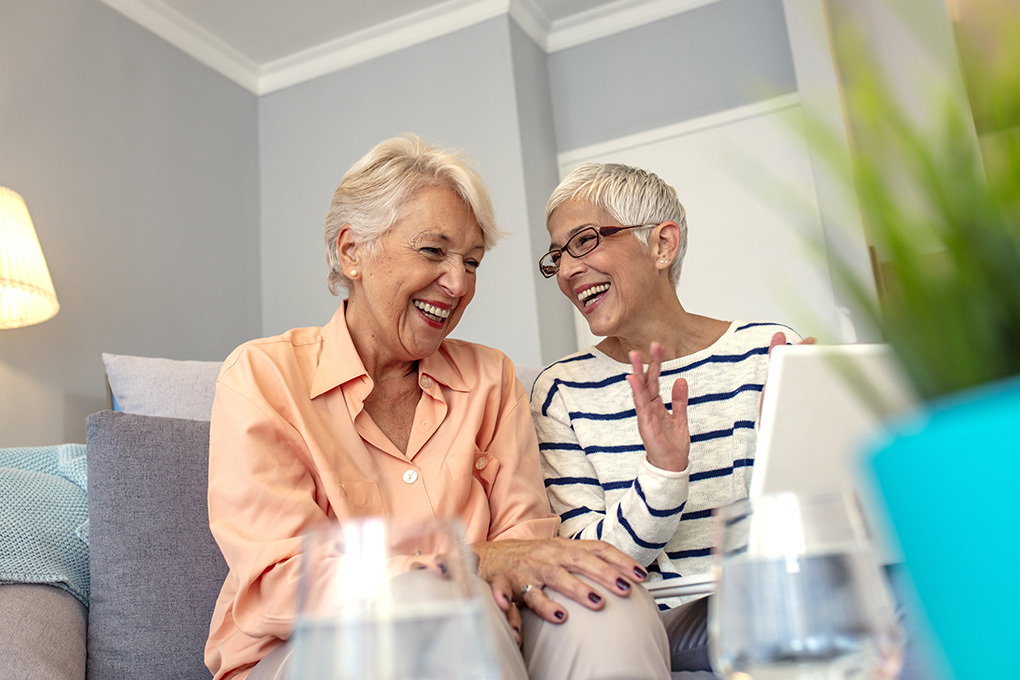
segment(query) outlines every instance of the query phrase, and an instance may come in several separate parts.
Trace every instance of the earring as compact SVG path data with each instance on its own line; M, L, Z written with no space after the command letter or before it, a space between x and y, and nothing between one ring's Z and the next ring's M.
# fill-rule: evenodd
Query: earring
M352 278L357 276L357 271L356 269L352 269L350 272L350 277L352 277Z
M661 259L660 262L664 264L668 263L671 261L667 259Z

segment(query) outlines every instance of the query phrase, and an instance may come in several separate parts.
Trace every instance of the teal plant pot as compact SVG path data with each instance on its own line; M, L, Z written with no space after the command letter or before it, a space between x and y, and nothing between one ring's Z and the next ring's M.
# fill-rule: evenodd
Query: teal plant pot
M869 461L878 487L887 505L888 517L901 545L905 562L932 633L952 674L956 679L1017 677L1016 645L1020 608L1020 379L1010 379L930 405L921 417L894 425Z

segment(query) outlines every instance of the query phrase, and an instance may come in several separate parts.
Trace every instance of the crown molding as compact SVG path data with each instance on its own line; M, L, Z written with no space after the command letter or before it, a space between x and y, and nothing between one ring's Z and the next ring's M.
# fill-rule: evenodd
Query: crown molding
M265 64L261 70L256 94L266 94L429 40L507 13L507 0L448 0L440 4L368 28Z
M591 145L561 152L556 156L562 174L565 169L593 159L627 151L631 149L713 128L799 106L802 102L799 93L790 93L676 123Z
M673 15L712 3L719 0L620 0L559 20L551 21L535 0L449 0L433 6L261 65L248 58L202 27L158 0L99 0L257 96L268 94L359 63L507 14L548 54L666 18Z
M509 0L508 13L518 26L536 43L541 47L544 52L548 53L548 39L551 29L551 21L535 0Z
M616 1L553 22L544 46L546 53L552 53L657 21L690 10L717 2L719 0L616 0Z
M246 89L256 94L259 86L260 68L257 64L211 33L158 0L99 0L105 4L158 36L180 50Z

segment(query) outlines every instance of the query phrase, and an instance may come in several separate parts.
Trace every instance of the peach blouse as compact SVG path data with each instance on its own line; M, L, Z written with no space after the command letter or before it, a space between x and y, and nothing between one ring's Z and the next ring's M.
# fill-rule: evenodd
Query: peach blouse
M456 340L445 340L436 354L419 361L418 381L422 390L406 454L400 452L373 422L363 405L373 388L349 334L342 305L327 326L289 330L283 335L246 342L227 357L218 379L210 430L209 513L211 530L230 569L216 604L206 647L206 663L216 678L244 678L258 661L289 637L294 623L295 597L302 532L325 522L369 515L462 519L467 542L555 537L560 519L550 512L541 474L536 437L526 395L507 356L491 348Z

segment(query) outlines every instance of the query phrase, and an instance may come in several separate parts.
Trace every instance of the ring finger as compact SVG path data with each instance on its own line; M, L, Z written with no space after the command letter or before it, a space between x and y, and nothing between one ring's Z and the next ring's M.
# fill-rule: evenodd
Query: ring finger
M543 619L552 623L561 623L566 620L567 614L565 609L545 595L542 587L534 584L525 584L519 591L521 603L525 605Z

